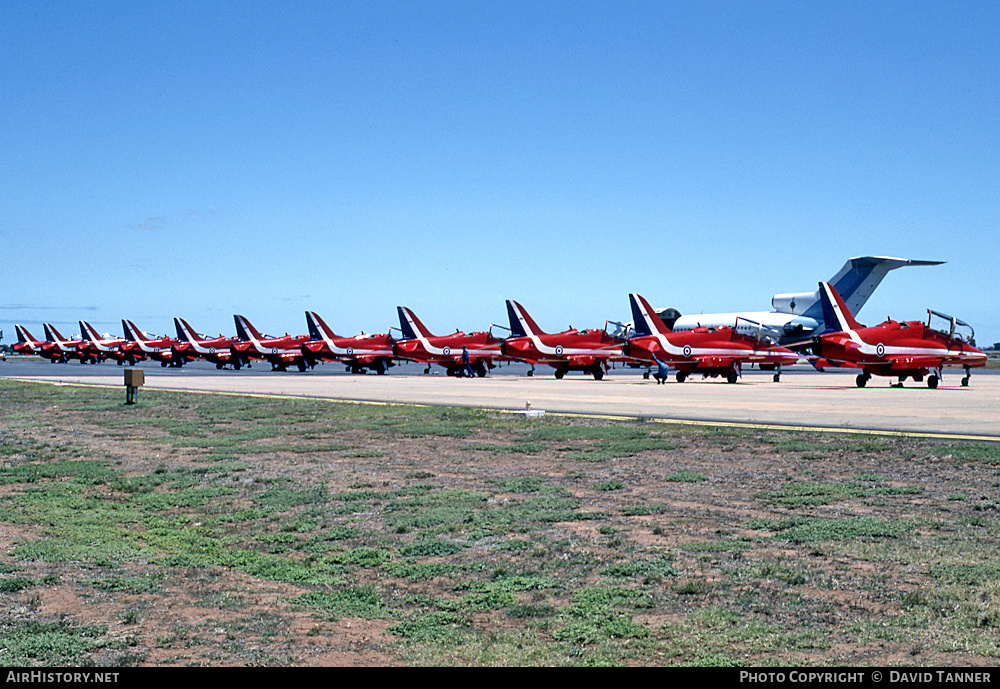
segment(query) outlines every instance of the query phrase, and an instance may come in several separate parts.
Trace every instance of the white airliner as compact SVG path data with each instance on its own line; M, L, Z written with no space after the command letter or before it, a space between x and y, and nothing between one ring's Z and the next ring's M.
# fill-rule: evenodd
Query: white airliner
M813 336L823 331L823 313L819 290L810 292L777 294L772 299L773 312L741 312L682 315L674 309L657 311L667 326L676 331L688 330L701 326L734 326L738 318L756 322L773 331L780 345L791 347L810 343ZM852 312L857 314L889 271L906 266L925 266L938 265L944 262L903 259L887 257L866 256L849 259L835 276L828 281L837 289ZM632 324L628 323L617 334L626 336L632 333Z

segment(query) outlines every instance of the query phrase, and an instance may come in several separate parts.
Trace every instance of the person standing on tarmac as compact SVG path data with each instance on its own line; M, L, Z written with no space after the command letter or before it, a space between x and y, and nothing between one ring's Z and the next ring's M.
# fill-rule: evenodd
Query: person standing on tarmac
M463 346L462 353L462 370L463 374L469 377L475 377L475 374L471 366L469 352L466 346Z

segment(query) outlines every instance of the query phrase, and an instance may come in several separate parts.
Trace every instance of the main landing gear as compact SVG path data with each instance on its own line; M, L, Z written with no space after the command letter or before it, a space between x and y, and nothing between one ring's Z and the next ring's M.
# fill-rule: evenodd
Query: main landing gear
M897 388L901 388L907 377L912 377L914 381L920 383L923 379L923 373L919 372L911 374L902 374L898 376L897 382L891 384L891 387ZM942 378L942 370L939 368L933 373L927 376L926 384L929 389L936 389ZM867 372L859 374L856 378L856 386L863 389L871 378L871 374ZM971 373L969 368L965 366L965 371L966 375L961 379L961 387L968 387L971 380Z

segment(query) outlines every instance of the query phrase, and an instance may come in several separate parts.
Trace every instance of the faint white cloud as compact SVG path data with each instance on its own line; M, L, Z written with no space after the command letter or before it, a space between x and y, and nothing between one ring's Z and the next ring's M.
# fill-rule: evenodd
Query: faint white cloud
M168 222L168 218L164 216L160 216L158 217L149 217L144 222L133 224L128 224L124 225L124 228L141 231L158 231L164 229Z

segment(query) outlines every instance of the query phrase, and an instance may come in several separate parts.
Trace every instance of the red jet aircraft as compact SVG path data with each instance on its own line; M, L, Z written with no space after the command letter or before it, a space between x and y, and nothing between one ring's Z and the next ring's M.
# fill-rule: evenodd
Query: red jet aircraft
M13 351L24 354L35 354L47 359L53 363L66 363L69 359L78 357L76 350L77 340L66 340L49 324L43 324L47 340L37 340L21 325L15 325L18 336L18 342L12 345Z
M125 355L120 346L125 343L125 339L119 337L101 336L88 322L80 321L81 341L76 348L81 358L86 358L91 363L99 363L109 359L115 359L120 366L125 361Z
M238 341L234 338L229 338L221 335L215 338L207 338L197 333L185 320L175 317L174 320L178 335L178 339L172 346L175 361L179 367L189 361L193 361L200 358L215 364L218 369L222 369L232 358L230 348L233 343Z
M403 337L394 343L394 354L396 358L418 361L426 363L425 373L429 373L431 364L437 364L446 368L448 375L455 376L463 376L463 348L467 349L469 356L469 366L477 376L484 377L502 357L500 350L502 340L488 332L466 333L459 331L449 335L434 336L407 307L398 306L397 309Z
M65 339L51 324L45 323L43 327L45 331L47 340L42 346L43 350L42 355L54 362L64 363L72 359L78 359L83 363L87 363L87 358L81 357L77 349L82 340Z
M32 354L43 355L43 347L45 342L34 338L22 325L15 324L18 340L12 347L13 351L20 354L28 355Z
M857 387L864 387L873 375L896 377L900 387L908 376L920 383L926 374L928 388L936 388L942 376L942 366L963 366L966 373L960 384L968 386L972 367L985 367L987 356L974 346L974 333L971 326L955 318L928 309L928 323L918 321L898 322L890 319L876 326L864 327L856 321L836 289L827 283L819 283L825 323L836 330L822 334L814 340L813 353L832 366L862 369L856 380Z
M691 373L700 373L707 377L725 376L729 383L735 383L740 376L742 364L755 362L763 367L776 369L774 381L779 382L781 366L794 364L799 357L791 350L776 345L763 326L747 319L737 317L735 327L721 326L700 327L683 331L671 331L644 298L636 294L629 294L637 334L630 338L623 350L626 355L652 365L658 360L677 370L676 381L683 382Z
M303 354L312 365L321 361L341 361L351 373L364 373L368 368L382 375L394 364L393 338L387 334L361 334L351 337L337 336L316 312L306 311L306 318L310 337L301 347Z
M289 365L293 365L303 372L309 366L300 346L309 338L305 336L292 336L270 337L263 335L242 315L234 315L238 339L230 346L231 356L230 362L237 370L243 365L249 366L252 360L265 360L271 363L273 371L286 371Z
M160 362L161 366L174 365L180 365L174 363L172 345L178 341L168 336L152 337L139 329L132 321L123 319L122 323L126 341L120 346L125 356L125 360L133 365L137 362L146 359L152 359Z
M554 367L556 379L561 379L569 371L582 371L592 374L598 381L604 377L609 362L627 361L622 351L624 340L609 335L605 329L578 330L572 328L559 333L547 333L541 330L521 305L515 301L507 300L506 304L510 323L510 334L502 343L501 350L504 355L533 365L542 364Z

